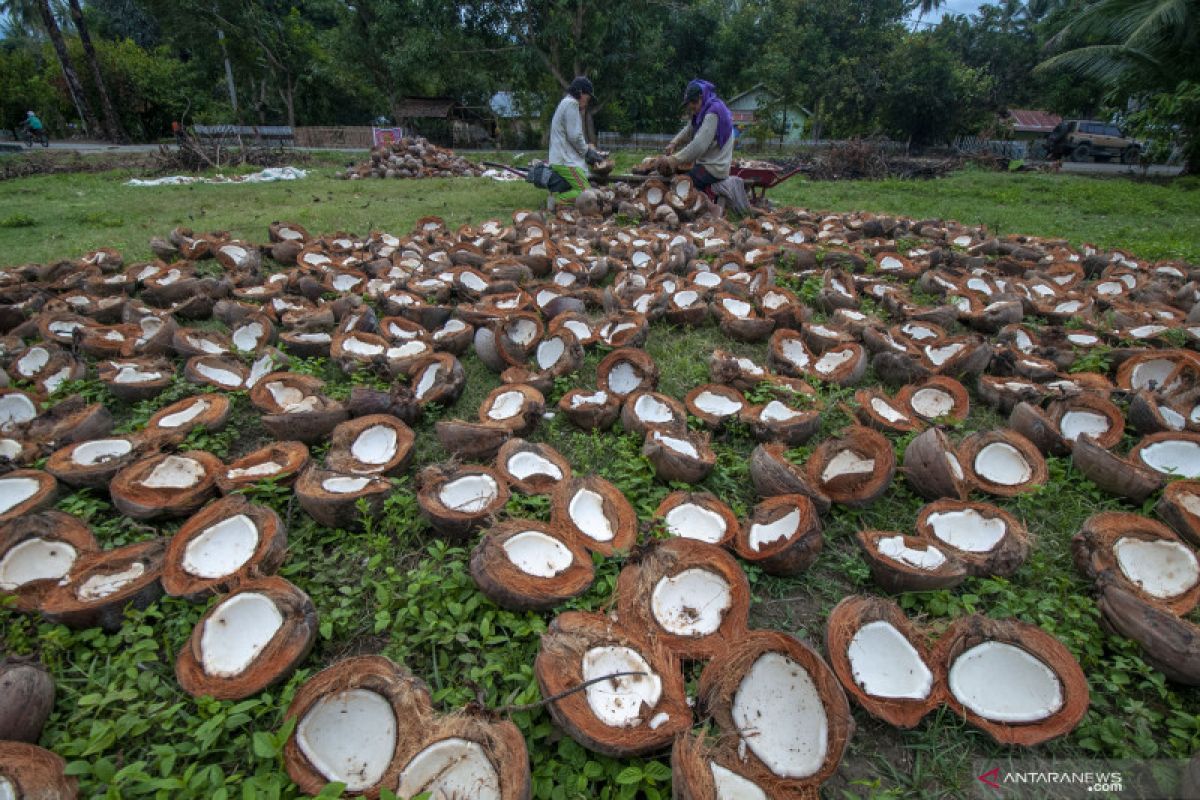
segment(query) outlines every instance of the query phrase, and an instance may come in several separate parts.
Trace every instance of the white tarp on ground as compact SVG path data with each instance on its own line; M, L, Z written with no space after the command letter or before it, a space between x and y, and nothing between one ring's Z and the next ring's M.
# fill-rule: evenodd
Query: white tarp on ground
M180 175L149 179L131 179L124 185L141 187L148 186L184 185L197 183L216 184L261 183L302 179L307 176L307 170L287 166L279 168L267 168L255 173L230 176L218 175L213 177L185 176Z
M488 168L482 173L482 177L489 178L493 180L502 182L519 181L524 180L519 176L510 172L492 168Z

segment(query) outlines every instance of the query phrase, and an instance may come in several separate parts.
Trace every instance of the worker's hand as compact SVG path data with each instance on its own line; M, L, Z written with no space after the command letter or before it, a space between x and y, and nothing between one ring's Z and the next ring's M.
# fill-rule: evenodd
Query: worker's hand
M668 144L664 151L667 156L671 156L673 154L675 147L674 142Z
M678 158L673 155L667 155L666 161L669 165L672 170L676 170L678 166L679 162Z
M604 156L601 152L589 147L585 155L585 161L589 164L594 164L603 160Z

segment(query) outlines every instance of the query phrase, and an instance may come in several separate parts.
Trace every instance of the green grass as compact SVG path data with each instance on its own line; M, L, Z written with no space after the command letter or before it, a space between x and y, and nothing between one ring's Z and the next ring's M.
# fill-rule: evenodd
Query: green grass
M280 573L309 593L318 609L320 634L302 669L281 685L241 702L198 701L182 693L173 675L174 659L208 604L165 599L130 617L119 633L75 632L0 608L0 644L6 652L38 654L58 682L58 701L41 743L62 754L83 782L84 796L188 798L295 797L279 758L288 730L282 715L301 682L339 657L380 652L402 662L429 683L439 709L457 709L481 694L490 707L531 702L539 697L531 666L550 615L502 611L481 597L466 571L471 542L439 543L416 509L413 474L448 457L433 434L439 418L475 419L479 402L499 381L472 353L462 357L469 388L453 406L433 411L415 425L417 440L411 476L398 480L381 516L355 532L317 526L292 500L291 490L262 483L247 493L278 510L287 523L290 555ZM129 260L149 258L146 240L180 223L201 229L225 228L257 242L273 219L295 220L315 232L386 230L402 234L420 216L435 212L454 224L496 217L539 203L542 194L526 185L463 180L337 182L326 165L308 180L292 184L127 189L114 174L30 178L0 183L0 205L36 224L0 227L0 258L6 263L52 260L104 245L120 248ZM1035 751L1049 758L1185 758L1200 748L1200 691L1169 684L1140 658L1137 645L1103 631L1091 588L1072 566L1069 539L1088 515L1111 507L1147 513L1103 494L1062 459L1051 459L1048 485L1021 498L996 502L1024 521L1034 539L1030 559L1010 578L971 578L955 591L910 593L897 598L910 614L936 629L971 611L1035 622L1063 641L1079 659L1092 688L1092 708L1077 731ZM1200 200L1194 184L1158 185L1051 175L961 173L936 183L787 184L773 194L816 208L856 208L984 222L998 232L1038 233L1127 248L1145 257L1197 257ZM856 733L843 767L823 792L828 799L962 797L972 788L971 759L1001 763L1023 752L999 746L947 711L932 714L912 731L898 731L855 708ZM846 594L877 591L852 536L863 527L910 530L921 503L899 474L887 493L868 509L835 508L825 521L823 553L809 571L792 579L770 578L751 566L753 625L786 630L822 649L827 612ZM592 755L555 729L544 710L513 714L529 745L536 798L669 798L667 757L615 760ZM635 436L577 431L558 414L528 437L557 447L578 474L596 472L614 482L633 503L643 524L672 487L657 480ZM660 390L678 398L708 378L706 356L719 345L763 363L764 345L730 342L714 325L683 330L655 323L646 347L661 368ZM735 425L712 436L718 465L699 487L720 495L743 516L756 502L745 463L755 443ZM118 515L103 492L66 493L58 507L87 519L106 548L174 532L180 521L146 526ZM245 396L238 393L226 431L193 435L187 444L232 459L267 437ZM70 387L112 409L119 431L137 430L156 409L195 391L180 379L156 400L129 406L117 402L93 379ZM597 583L570 608L598 609L608 605L623 558L597 559ZM293 368L321 376L333 396L344 396L359 376L344 376L327 359L309 359ZM818 439L833 435L849 421L836 404L850 400L850 391L820 386L827 410ZM590 351L579 373L555 386L548 407L572 385L594 386L599 351ZM974 397L971 418L953 437L1004 424ZM545 520L545 500L517 497L509 512ZM1118 239L1107 214L1129 223L1129 240ZM898 456L907 439L892 437Z

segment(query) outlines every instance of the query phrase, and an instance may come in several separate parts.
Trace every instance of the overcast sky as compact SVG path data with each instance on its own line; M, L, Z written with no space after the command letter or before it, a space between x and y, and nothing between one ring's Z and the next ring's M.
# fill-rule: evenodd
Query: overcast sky
M968 15L974 12L983 4L982 0L946 0L935 16L931 15L925 18L930 22L935 23L940 19L942 15L951 14L951 15L958 14Z

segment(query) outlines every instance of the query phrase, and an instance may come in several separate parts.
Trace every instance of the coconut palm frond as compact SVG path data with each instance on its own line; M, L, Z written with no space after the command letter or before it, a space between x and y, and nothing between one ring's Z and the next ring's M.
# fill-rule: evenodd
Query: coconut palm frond
M1137 20L1129 20L1136 25L1123 38L1127 46L1142 48L1154 47L1160 44L1168 44L1181 41L1193 23L1192 4L1184 0L1159 0L1144 16Z
M1042 74L1058 70L1071 71L1106 84L1115 84L1137 68L1157 70L1161 68L1161 64L1149 54L1120 45L1107 44L1087 46L1056 55L1044 61L1035 68L1035 73Z

